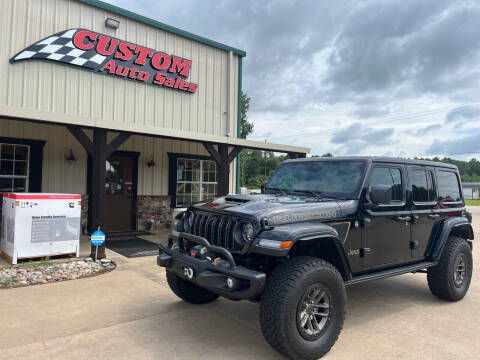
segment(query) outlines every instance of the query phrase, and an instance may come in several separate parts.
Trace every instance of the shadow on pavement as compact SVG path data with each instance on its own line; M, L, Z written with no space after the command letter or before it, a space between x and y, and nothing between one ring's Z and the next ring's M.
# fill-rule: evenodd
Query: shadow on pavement
M242 359L282 359L266 343L259 329L258 304L247 302L237 302L220 299L209 304L196 306L183 302L179 299L176 303L168 304L169 310L162 309L162 314L146 320L141 333L134 333L135 341L145 348L166 358L169 353L176 359L190 358L193 353L195 359L212 359L219 358ZM344 328L345 330L359 326L366 326L370 322L378 322L385 318L417 306L446 306L446 303L438 300L430 294L424 273L381 280L354 286L348 288L347 316Z

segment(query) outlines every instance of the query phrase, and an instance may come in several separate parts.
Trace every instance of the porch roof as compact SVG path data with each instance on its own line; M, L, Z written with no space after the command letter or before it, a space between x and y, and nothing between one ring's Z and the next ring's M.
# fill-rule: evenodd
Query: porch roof
M15 108L0 104L0 113L2 117L14 120L18 120L47 123L68 126L72 125L81 127L86 129L99 128L118 133L125 132L135 135L148 136L203 143L218 144L224 144L229 146L270 151L283 153L306 154L310 152L310 148L250 140L233 137L211 135L199 132L192 132L182 131L175 129L162 128L145 125L132 128L131 124L127 124L118 122L109 122L99 119L80 117L64 114L20 108Z

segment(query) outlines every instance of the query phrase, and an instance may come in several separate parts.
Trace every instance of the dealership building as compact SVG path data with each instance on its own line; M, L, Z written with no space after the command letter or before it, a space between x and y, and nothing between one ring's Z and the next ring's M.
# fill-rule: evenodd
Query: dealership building
M96 0L1 0L0 5L0 192L82 193L82 225L88 232L99 225L107 231L158 230L170 216L172 207L183 207L193 202L238 191L238 153L245 148L287 153L293 157L306 156L307 148L252 141L239 138L241 113L242 65L243 51L167 25Z

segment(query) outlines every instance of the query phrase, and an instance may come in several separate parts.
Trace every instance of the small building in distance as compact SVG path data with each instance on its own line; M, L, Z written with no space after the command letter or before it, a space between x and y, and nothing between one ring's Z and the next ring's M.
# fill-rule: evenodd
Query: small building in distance
M463 192L465 200L466 199L480 199L480 182L463 182L462 185Z

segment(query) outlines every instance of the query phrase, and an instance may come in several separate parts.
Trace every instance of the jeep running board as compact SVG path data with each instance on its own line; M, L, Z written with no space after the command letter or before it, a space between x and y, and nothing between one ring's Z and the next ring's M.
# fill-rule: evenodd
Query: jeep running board
M352 285L360 283L367 281L379 279L403 274L413 272L437 265L437 262L432 262L426 261L411 265L385 270L383 270L376 272L363 275L355 276L350 280L345 282L346 286Z

